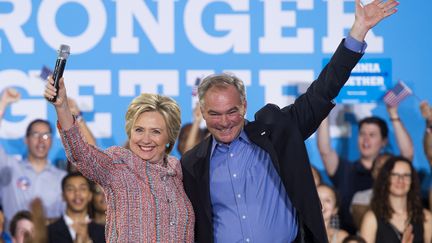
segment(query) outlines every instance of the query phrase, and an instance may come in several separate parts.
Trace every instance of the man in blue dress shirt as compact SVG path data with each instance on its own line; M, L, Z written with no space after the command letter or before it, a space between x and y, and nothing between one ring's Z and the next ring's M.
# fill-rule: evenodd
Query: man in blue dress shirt
M212 75L203 80L198 89L201 110L211 136L206 139L184 155L182 161L185 189L193 205L196 216L196 242L327 242L320 204L311 173L304 141L312 134L334 106L332 101L348 79L351 71L360 59L366 47L364 39L368 31L384 18L396 12L397 1L382 2L376 1L364 6L360 5L360 0L356 0L356 8L355 21L348 37L341 43L330 61L304 94L298 97L294 103L281 109L275 105L267 104L255 114L255 121L250 122L244 119L247 106L245 88L242 81L233 75L227 74Z

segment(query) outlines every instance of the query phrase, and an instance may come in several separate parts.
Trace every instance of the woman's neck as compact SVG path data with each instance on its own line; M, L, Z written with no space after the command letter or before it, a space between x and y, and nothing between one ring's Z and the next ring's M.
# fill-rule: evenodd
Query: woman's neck
M402 214L407 212L407 197L405 196L394 196L390 195L389 198L390 204L392 208L396 214Z

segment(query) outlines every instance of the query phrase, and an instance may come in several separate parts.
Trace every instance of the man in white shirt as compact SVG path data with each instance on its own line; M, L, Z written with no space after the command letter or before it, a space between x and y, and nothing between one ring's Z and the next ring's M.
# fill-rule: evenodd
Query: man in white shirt
M66 173L52 165L48 159L48 154L51 148L52 142L52 127L48 121L40 119L36 119L29 124L27 128L24 141L27 149L27 156L23 159L19 159L6 153L3 147L0 145L0 186L2 194L1 203L3 207L7 224L18 211L25 210L29 210L30 202L36 198L40 198L43 204L46 217L50 219L57 218L64 212L65 207L61 197L61 193L60 182ZM10 104L20 99L20 94L15 90L11 88L7 88L3 92L0 99L0 122L2 121L4 112Z

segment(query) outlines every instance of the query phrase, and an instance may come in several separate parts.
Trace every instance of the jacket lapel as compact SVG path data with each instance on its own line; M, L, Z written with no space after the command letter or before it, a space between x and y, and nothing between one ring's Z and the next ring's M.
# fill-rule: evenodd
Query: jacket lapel
M58 232L65 237L64 238L65 242L73 242L73 240L68 228L65 221L64 220L64 216L61 216L59 225Z
M210 135L202 144L199 148L197 152L197 159L195 164L193 165L194 169L194 173L198 184L198 188L200 192L199 195L200 195L201 205L205 205L204 210L207 217L210 223L212 223L211 210L212 212L211 205L210 193L209 174L210 154L212 142L212 138Z
M271 131L266 125L262 124L260 124L254 121L255 122L248 122L245 126L245 131L251 141L256 144L263 149L269 154L274 167L280 176L280 168L279 163L276 152L274 149L270 140Z

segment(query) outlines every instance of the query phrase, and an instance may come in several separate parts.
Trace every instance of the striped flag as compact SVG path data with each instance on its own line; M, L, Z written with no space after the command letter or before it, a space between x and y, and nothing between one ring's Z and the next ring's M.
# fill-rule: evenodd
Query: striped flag
M404 82L400 81L391 89L390 90L389 89L383 97L384 102L388 105L391 106L395 106L397 105L404 99L408 96L412 94L412 91Z
M46 66L43 66L41 70L41 72L39 76L42 80L46 80L48 77L49 76L53 74L52 70Z
M192 89L192 95L193 97L197 97L198 93L198 87L201 81L201 78L199 77L197 77L195 81L195 83Z

